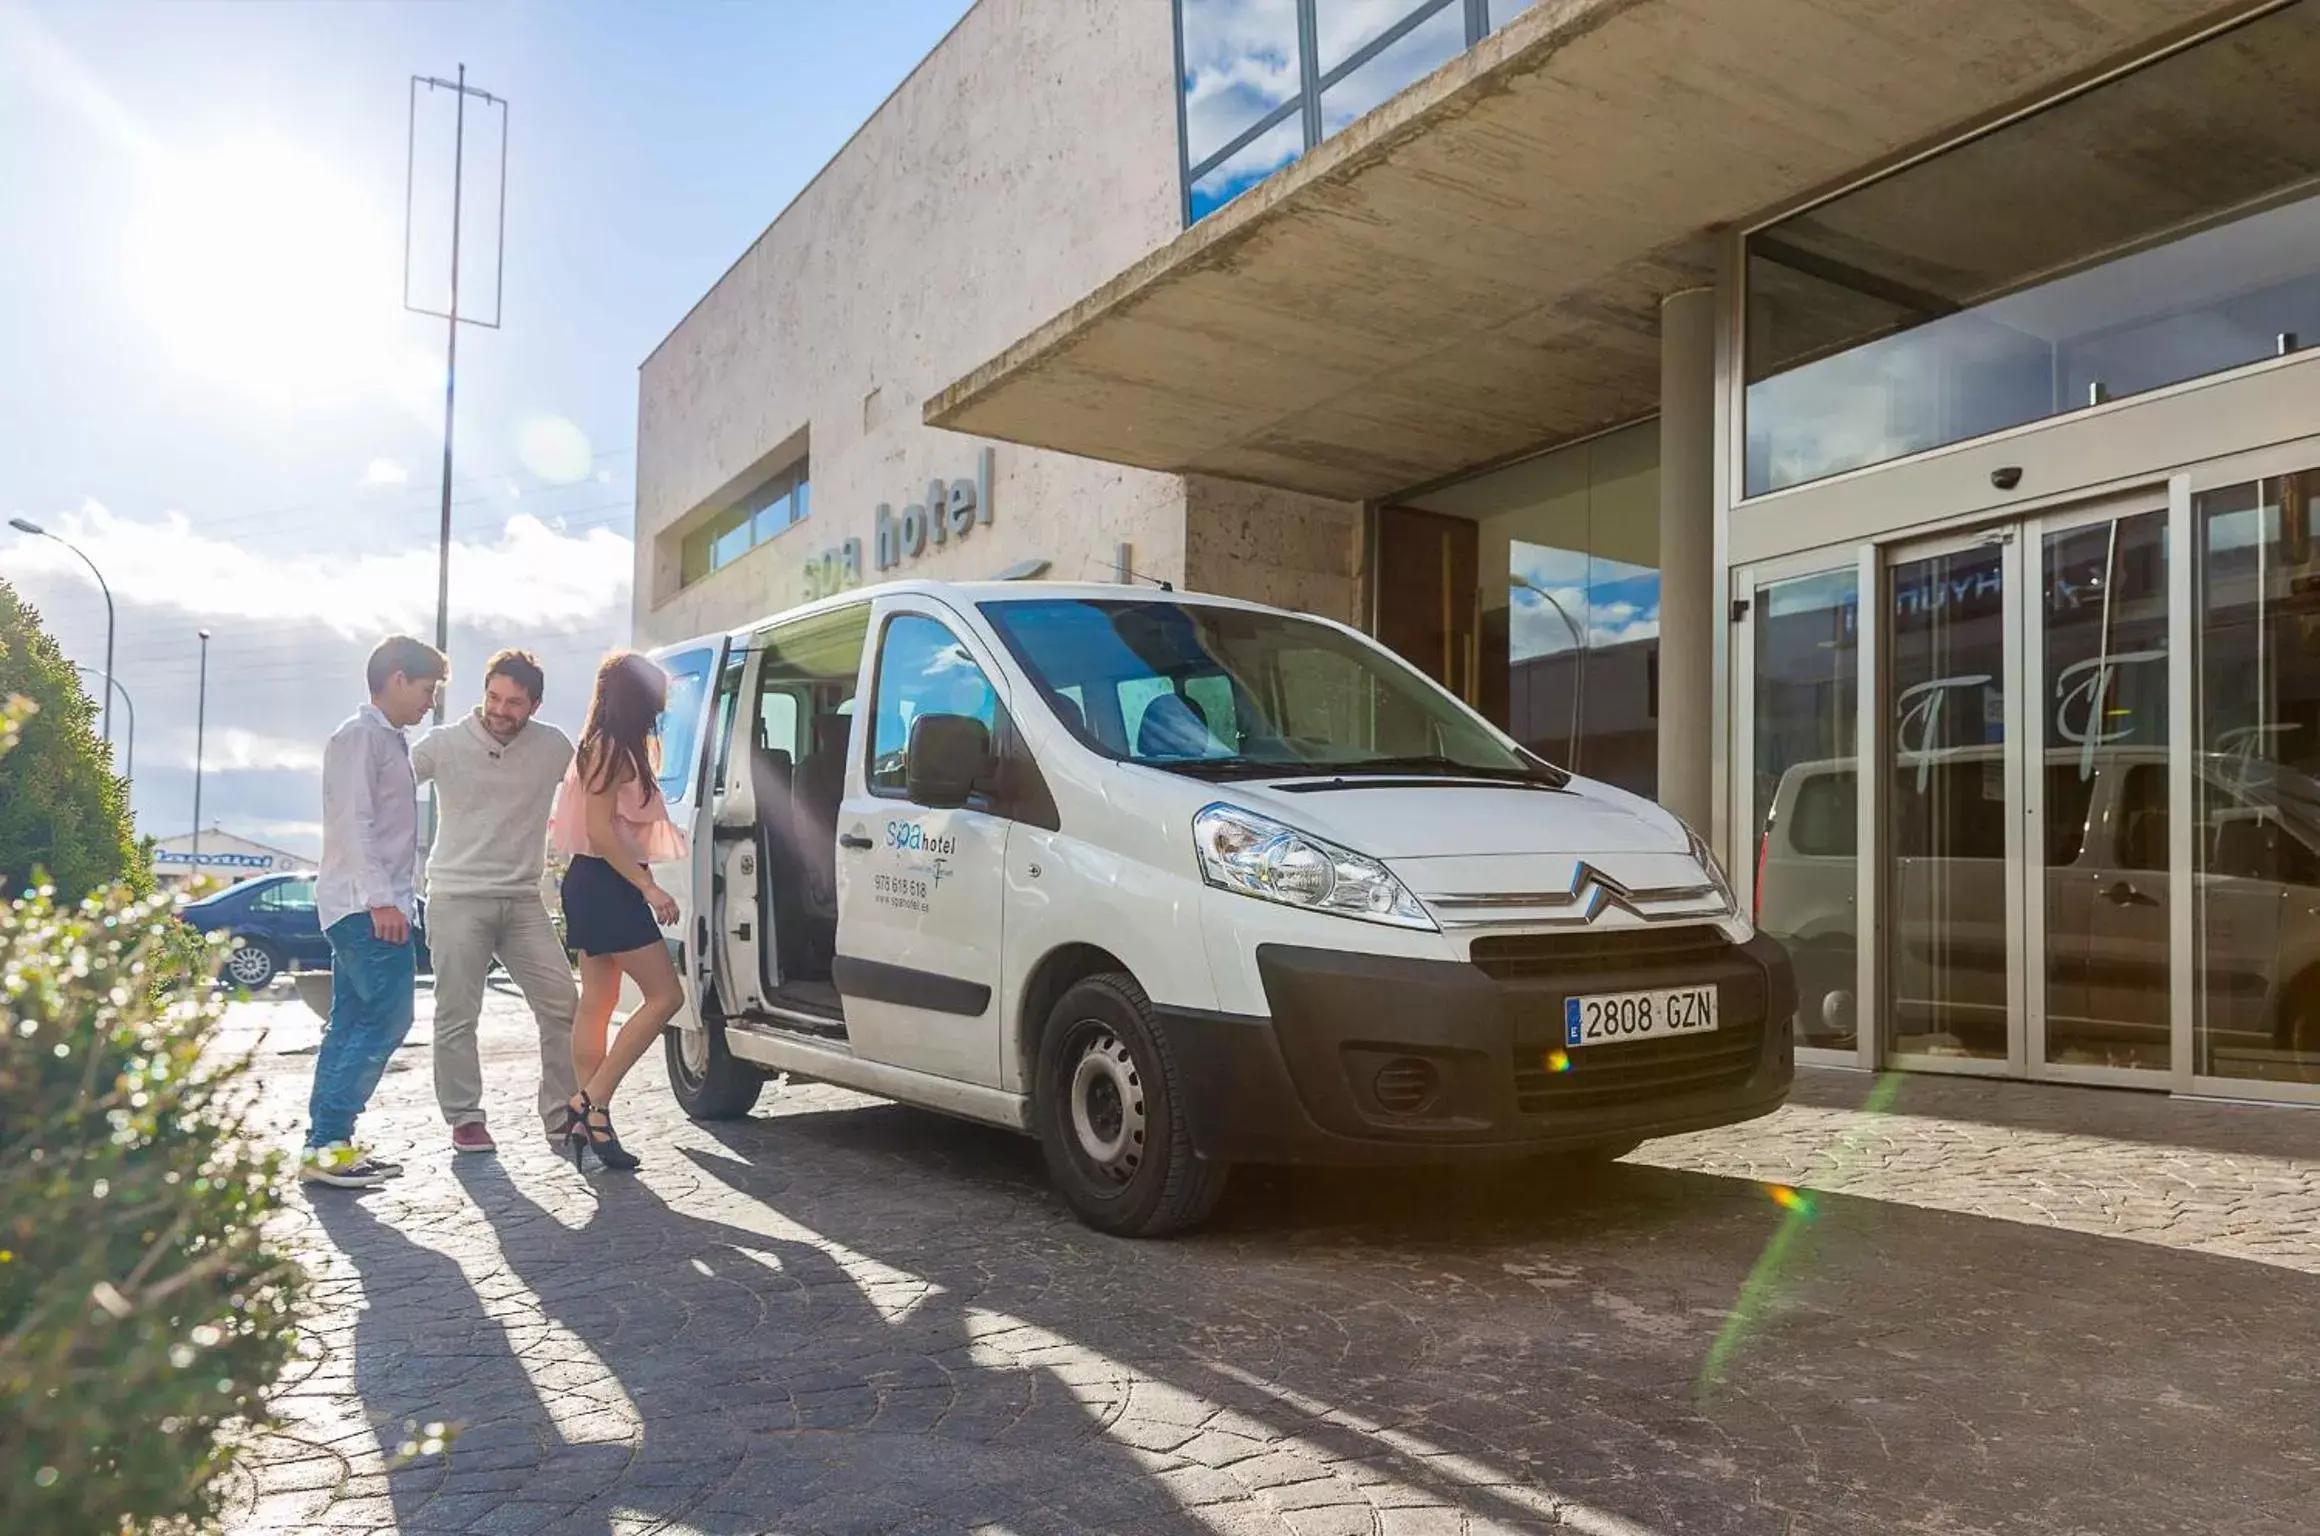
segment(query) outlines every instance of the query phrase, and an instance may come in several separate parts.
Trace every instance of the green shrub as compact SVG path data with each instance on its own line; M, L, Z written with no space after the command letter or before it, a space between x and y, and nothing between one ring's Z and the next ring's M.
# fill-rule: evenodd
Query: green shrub
M266 1416L262 1395L290 1358L301 1276L266 1223L283 1198L285 1159L245 1134L249 1061L220 1048L215 947L188 938L166 901L116 889L64 907L44 888L0 910L0 1532L81 1535L211 1516L222 1473Z
M15 750L0 767L0 897L13 897L30 887L38 870L72 903L108 884L125 881L140 891L150 888L149 858L133 834L126 784L113 771L97 729L99 714L74 668L42 626L37 612L0 580L0 699L18 694L30 700L38 712L22 723Z

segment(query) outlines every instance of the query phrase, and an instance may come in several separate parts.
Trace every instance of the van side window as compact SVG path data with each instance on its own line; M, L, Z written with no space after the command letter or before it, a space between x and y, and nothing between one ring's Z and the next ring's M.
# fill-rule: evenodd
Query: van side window
M1793 823L1788 841L1798 855L1812 857L1853 857L1857 849L1857 778L1851 771L1812 775L1799 784L1792 812Z
M905 783L905 757L912 723L923 714L963 715L983 722L996 745L1000 731L1000 711L996 690L951 629L931 617L907 613L894 617L887 625L881 645L873 696L875 717L867 784L874 795L901 796Z
M658 783L664 798L674 802L686 798L696 779L696 752L703 711L708 707L713 663L717 652L712 648L699 648L656 659L670 679L666 702L658 724L661 759Z
M2048 868L2065 868L2077 863L2085 847L2095 784L2099 772L2082 772L2081 764L2076 762L2052 764L2048 768L2045 805L2047 853L2046 861Z
M724 673L719 682L711 738L715 766L712 782L712 794L721 797L729 780L729 769L735 734L732 724L740 702L740 692L747 659L746 652L736 649L728 657Z

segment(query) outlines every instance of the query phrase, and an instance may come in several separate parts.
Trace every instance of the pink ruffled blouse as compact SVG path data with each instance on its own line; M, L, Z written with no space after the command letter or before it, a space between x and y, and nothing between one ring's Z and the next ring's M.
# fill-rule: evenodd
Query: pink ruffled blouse
M675 862L688 857L689 837L669 817L667 806L656 782L631 780L620 785L615 794L615 816L628 835L633 852L648 864ZM587 820L587 793L579 763L575 758L560 787L549 825L550 846L559 855L607 857L590 838Z

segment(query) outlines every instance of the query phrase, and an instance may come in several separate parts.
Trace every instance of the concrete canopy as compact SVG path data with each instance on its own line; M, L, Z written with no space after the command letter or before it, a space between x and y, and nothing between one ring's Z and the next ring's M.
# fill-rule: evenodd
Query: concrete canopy
M1382 497L1647 414L1658 406L1658 301L1714 278L1711 234L2250 6L2182 0L1545 0L1503 29L1113 279L929 401L924 418L937 427L1157 470L1211 475L1348 500Z

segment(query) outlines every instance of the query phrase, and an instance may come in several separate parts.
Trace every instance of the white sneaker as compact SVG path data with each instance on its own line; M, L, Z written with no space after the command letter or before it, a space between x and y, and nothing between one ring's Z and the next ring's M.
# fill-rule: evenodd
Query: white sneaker
M352 1147L357 1162L368 1167L382 1177L391 1178L402 1176L406 1171L402 1163L382 1156L367 1144L353 1142Z
M318 1183L340 1188L367 1189L379 1187L389 1176L350 1143L335 1143L321 1148L308 1148L302 1153L298 1176L301 1182Z

